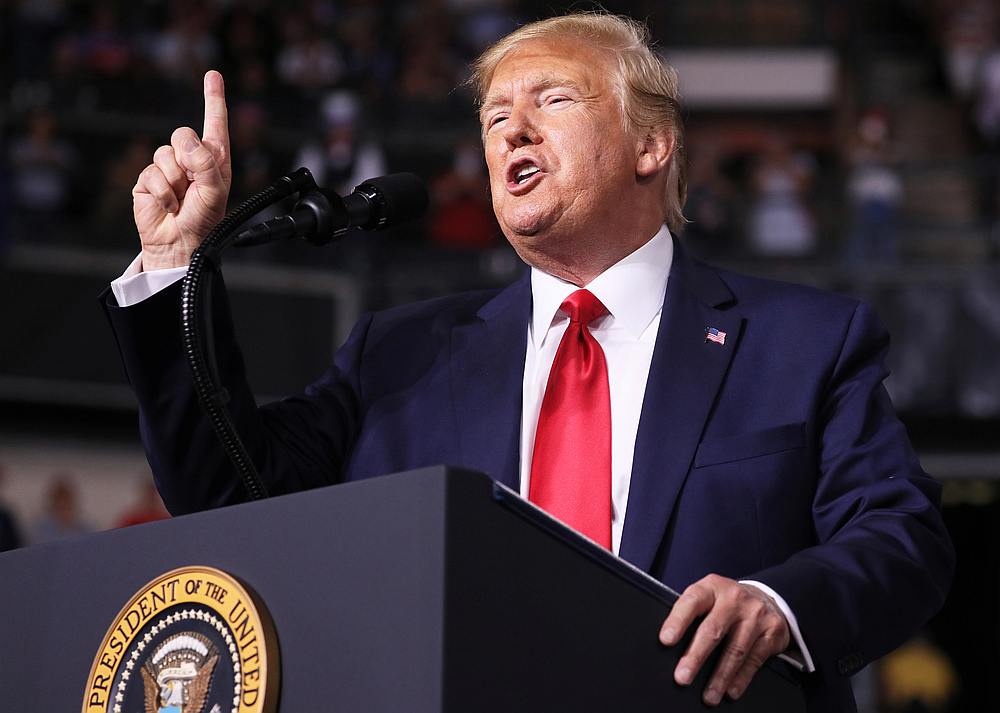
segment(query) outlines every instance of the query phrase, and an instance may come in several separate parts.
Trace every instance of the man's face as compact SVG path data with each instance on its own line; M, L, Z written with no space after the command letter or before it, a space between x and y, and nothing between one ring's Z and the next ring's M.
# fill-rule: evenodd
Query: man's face
M536 265L535 256L573 251L572 241L613 229L632 207L628 202L637 180L636 162L640 144L624 130L619 98L614 89L615 68L609 55L578 42L530 40L520 44L498 64L484 100L481 116L494 210L504 234L523 258Z

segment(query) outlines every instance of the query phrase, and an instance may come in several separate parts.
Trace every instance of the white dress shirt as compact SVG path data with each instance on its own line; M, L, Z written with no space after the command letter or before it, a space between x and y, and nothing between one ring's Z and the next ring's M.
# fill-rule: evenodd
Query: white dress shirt
M124 307L132 306L164 289L186 276L187 266L147 271L142 271L141 253L130 264L122 275L111 283L112 292L119 306Z
M626 515L637 429L673 256L673 242L665 225L644 245L605 271L586 286L608 309L609 314L589 324L590 331L603 349L607 363L611 405L612 458L612 551L618 555ZM532 267L531 280L533 309L528 329L524 370L520 454L520 495L528 499L534 441L542 400L555 353L570 320L558 307L578 287ZM132 306L184 277L185 267L142 272L140 255L111 286L120 307ZM762 582L744 580L773 598L785 616L803 661L785 657L792 664L809 671L814 671L814 665L802 639L794 614L780 595Z
M604 351L608 372L611 413L612 550L618 554L623 530L637 430L673 252L670 235L665 227L646 244L605 271L585 287L608 308L609 314L590 323L589 330ZM568 316L559 309L563 301L580 287L531 268L532 314L529 324L523 383L520 465L520 494L527 500L535 435L543 396L556 351L569 322Z

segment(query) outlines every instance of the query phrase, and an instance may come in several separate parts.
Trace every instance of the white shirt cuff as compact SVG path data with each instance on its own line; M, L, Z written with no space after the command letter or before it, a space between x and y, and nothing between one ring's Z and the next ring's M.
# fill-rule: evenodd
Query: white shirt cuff
M794 666L800 671L811 672L815 671L815 666L811 656L804 642L795 616L785 600L775 591L763 583L752 580L740 580L740 583L755 587L772 598L782 612L786 619L794 642L800 651L780 654L779 657Z
M134 305L163 290L183 278L187 271L187 267L180 267L146 271L142 271L141 254L133 261L119 278L111 282L111 288L119 307L126 307Z

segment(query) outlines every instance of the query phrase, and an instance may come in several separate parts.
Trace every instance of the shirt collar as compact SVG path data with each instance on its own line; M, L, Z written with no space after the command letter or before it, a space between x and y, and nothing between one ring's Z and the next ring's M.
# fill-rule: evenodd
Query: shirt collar
M586 286L607 308L615 324L622 327L637 341L661 309L673 256L672 238L665 224L648 242L603 272ZM540 348L548 330L555 321L563 316L558 309L568 295L577 290L577 286L532 267L531 282L533 306L530 339L535 348Z

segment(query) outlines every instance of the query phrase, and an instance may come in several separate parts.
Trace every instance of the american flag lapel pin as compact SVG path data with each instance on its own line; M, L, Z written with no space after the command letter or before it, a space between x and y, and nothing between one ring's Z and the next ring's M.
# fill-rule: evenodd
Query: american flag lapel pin
M705 327L705 341L707 342L711 341L721 346L725 346L726 333L713 327Z

